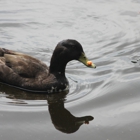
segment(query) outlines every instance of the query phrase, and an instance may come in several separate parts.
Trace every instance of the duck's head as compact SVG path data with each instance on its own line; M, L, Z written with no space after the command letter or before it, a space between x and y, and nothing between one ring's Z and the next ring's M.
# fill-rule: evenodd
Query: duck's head
M51 63L50 67L53 66L53 62L56 67L57 64L57 67L62 67L64 65L66 66L67 63L72 60L77 60L81 62L88 67L92 68L96 68L96 65L94 64L90 61L89 61L84 52L82 46L78 41L70 39L66 39L68 40L64 40L58 43L54 51L52 56Z

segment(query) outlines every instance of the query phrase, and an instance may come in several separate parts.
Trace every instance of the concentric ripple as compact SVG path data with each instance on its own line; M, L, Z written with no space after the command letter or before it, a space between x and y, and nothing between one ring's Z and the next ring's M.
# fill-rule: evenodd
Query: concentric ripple
M68 38L74 38L83 44L83 47L88 58L94 62L97 66L97 69L90 69L75 61L69 63L66 71L66 75L70 83L70 90L65 99L65 103L70 105L75 104L81 104L97 97L102 89L108 85L112 84L117 78L121 81L126 81L130 79L136 79L139 75L139 60L134 61L137 63L132 63L139 55L140 50L138 46L140 45L139 40L139 31L140 23L139 25L140 16L136 9L132 11L124 7L125 3L121 2L122 7L115 7L113 10L113 5L109 6L108 3L104 4L100 4L99 10L95 4L91 5L91 3L86 3L88 8L85 7L85 2L80 3L80 7L74 6L75 7L69 6L64 1L64 5L61 10L57 9L58 4L47 4L48 9L55 9L55 16L50 13L43 14L45 11L44 5L37 6L36 4L32 3L34 8L30 9L26 6L17 11L13 5L12 6L10 11L2 9L0 13L2 17L0 21L0 31L2 40L0 42L3 47L9 48L14 44L16 50L29 53L48 64L50 59L44 52L48 53L50 58L51 53L54 48L52 46L56 45L57 41L55 42L52 40L58 40ZM0 84L0 110L13 110L18 111L22 110L29 111L46 110L48 104L46 99L49 95L29 93ZM24 19L21 18L26 10L26 14L30 14ZM36 12L36 17L34 17L32 12ZM64 16L64 12L68 12L68 15ZM47 42L46 46L46 38L49 38ZM63 15L60 19L59 14ZM12 17L13 13L17 14ZM36 52L38 53L32 53L32 51ZM135 70L132 68L137 67Z

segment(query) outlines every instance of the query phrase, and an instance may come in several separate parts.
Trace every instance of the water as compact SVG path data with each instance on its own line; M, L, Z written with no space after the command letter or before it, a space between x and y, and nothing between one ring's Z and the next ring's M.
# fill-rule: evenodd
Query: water
M0 46L9 49L11 49L29 54L43 61L48 65L54 48L58 42L64 39L71 38L78 40L82 44L87 56L91 60L97 65L97 69L91 69L87 68L82 64L76 61L70 62L67 66L66 75L70 83L70 92L51 96L29 93L1 84L0 85L0 140L32 140L36 139L40 140L53 139L64 140L66 139L89 140L93 139L98 140L139 140L140 135L139 131L140 119L140 93L140 46L140 0L111 0L107 1L103 0L61 0L57 1L45 0L32 0L28 1L14 0L0 0ZM89 125L77 123L84 120L89 123Z

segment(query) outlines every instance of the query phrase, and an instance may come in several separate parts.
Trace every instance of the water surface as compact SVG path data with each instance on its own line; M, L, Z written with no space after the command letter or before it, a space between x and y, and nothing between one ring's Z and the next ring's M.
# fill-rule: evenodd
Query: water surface
M23 91L1 84L0 85L0 139L5 140L32 140L36 139L45 140L47 139L52 140L56 139L61 140L69 140L73 139L80 140L89 140L93 139L98 140L139 140L140 135L139 131L140 119L140 77L140 0L129 0L125 1L117 0L111 0L107 1L103 0L61 0L57 1L45 0L32 0L28 1L14 0L0 0L0 45L1 47L29 54L41 60L48 65L54 48L58 42L64 39L70 38L78 40L82 45L88 58L97 65L97 69L91 69L76 61L68 63L66 71L66 75L70 83L70 88L69 92L55 95L36 94Z

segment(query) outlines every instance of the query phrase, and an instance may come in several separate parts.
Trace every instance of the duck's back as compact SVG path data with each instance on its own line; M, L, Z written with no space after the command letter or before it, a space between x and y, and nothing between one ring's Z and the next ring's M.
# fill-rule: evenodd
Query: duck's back
M6 83L18 85L17 84L13 82L21 82L25 80L23 79L29 80L30 78L32 82L34 80L32 79L37 79L39 77L41 81L42 79L40 78L44 78L42 77L47 76L48 72L49 71L47 65L42 62L39 60L32 57L28 55L12 51L5 49L0 48L0 81L6 82Z
M49 69L48 68L44 63L37 59L25 54L15 52L4 49L0 49L5 53L0 53L1 54L3 54L0 57L0 64L7 66L7 67L12 69L14 72L22 77L33 78L37 77L38 73L39 73L45 70L45 71Z

